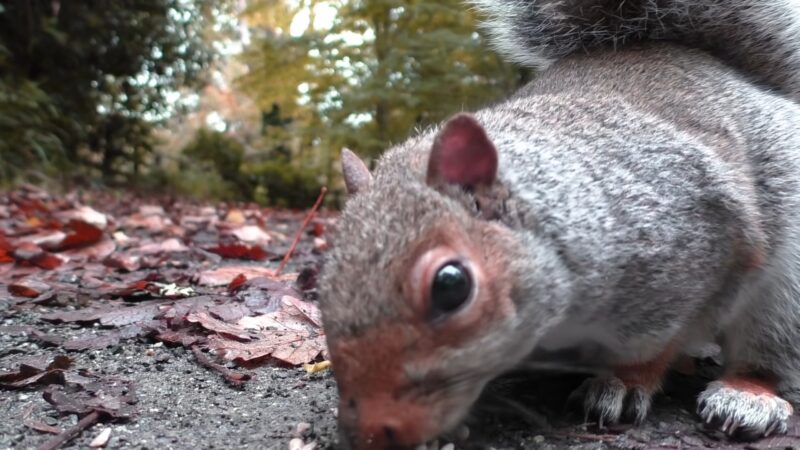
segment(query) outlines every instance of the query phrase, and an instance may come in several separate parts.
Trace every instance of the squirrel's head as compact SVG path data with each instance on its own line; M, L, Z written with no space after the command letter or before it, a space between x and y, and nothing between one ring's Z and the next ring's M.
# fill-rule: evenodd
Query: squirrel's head
M343 440L359 449L411 446L429 440L456 426L462 420L488 381L517 364L531 349L527 344L548 317L547 311L522 318L519 312L533 302L519 294L535 294L536 274L526 273L533 258L525 242L506 226L483 215L477 196L497 188L498 154L483 128L471 116L460 115L448 122L438 134L407 142L406 146L386 154L374 177L357 157L346 150L342 158L347 187L353 194L338 224L334 244L326 262L321 284L321 305L329 347L340 394L339 419Z

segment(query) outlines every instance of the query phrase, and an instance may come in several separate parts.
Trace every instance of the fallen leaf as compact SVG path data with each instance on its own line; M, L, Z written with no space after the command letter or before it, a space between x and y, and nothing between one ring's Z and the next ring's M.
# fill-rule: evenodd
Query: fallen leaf
M201 272L198 276L197 284L204 286L227 286L236 278L240 275L243 275L249 279L260 277L273 277L275 273L274 270L265 267L255 266L230 266Z
M122 340L129 339L140 336L147 332L138 324L136 325L130 325L117 330L113 330L99 335L93 335L83 336L63 342L62 347L67 350L73 351L96 350L106 348L117 344Z
M75 209L61 212L56 215L59 219L65 222L76 221L81 222L102 230L106 228L108 224L108 219L106 215L88 206L81 206Z
M72 259L80 258L90 261L102 261L111 255L116 249L116 245L115 241L109 238L105 238L98 242L87 247L69 250L62 254L69 256Z
M268 258L269 254L260 246L256 245L232 244L226 245L218 245L207 249L208 251L230 259L239 259L255 261L262 261Z
M153 243L141 246L139 249L140 254L151 254L178 253L190 250L176 238L171 238L158 243Z
M206 329L217 333L222 334L246 341L250 340L251 338L248 332L241 328L210 316L209 314L200 312L190 314L185 318L188 322L200 324L202 326Z
M83 247L97 243L103 238L103 229L81 220L72 219L67 225L68 231L64 239L57 243L53 243L41 244L45 248L61 251Z
M12 295L22 297L35 298L41 295L45 292L51 289L49 285L36 279L29 278L25 278L9 284L7 288Z
M17 262L36 266L48 270L52 270L60 266L66 262L65 258L47 252L37 245L31 242L23 242L13 251L13 257Z
M72 360L65 356L57 356L43 368L41 359L31 359L20 363L19 369L15 372L0 374L0 387L9 388L22 388L37 383L47 384L56 383L64 381L64 371L70 368Z
M241 288L247 281L247 277L243 274L240 273L230 282L227 288L229 292L235 292Z
M247 225L233 230L232 233L238 240L246 243L258 245L267 245L272 240L271 236L264 231L261 227L254 225Z
M216 350L226 359L239 361L243 363L252 363L268 357L293 366L298 366L315 360L325 349L325 336L314 336L304 332L275 332L261 336L258 340L250 342L242 342L234 341L217 336L210 336L208 340L209 347Z

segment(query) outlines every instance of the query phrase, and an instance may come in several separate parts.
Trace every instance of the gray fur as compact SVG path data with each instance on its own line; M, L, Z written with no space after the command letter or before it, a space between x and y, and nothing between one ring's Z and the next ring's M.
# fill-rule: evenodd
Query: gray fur
M389 151L379 162L371 188L351 199L343 212L321 282L321 303L329 342L356 336L387 322L402 323L404 302L397 262L408 258L409 247L443 222L457 223L460 231L487 247L504 249L516 313L502 323L476 331L470 339L438 353L436 367L405 367L417 379L435 378L452 381L426 398L427 404L442 405L442 432L462 418L486 382L538 353L585 355L570 363L610 367L649 361L673 343L687 350L722 335L726 363L731 373L759 373L776 377L779 390L791 400L800 398L800 199L800 105L796 104L797 80L781 69L796 63L800 41L784 34L800 28L800 17L771 38L758 53L746 45L721 60L701 50L670 43L640 43L621 49L598 49L561 58L513 98L475 114L500 153L499 178L490 195L498 195L491 220L499 233L478 232L486 221L472 194L455 189L435 189L425 183L428 156L438 128L429 130ZM639 422L648 411L651 392L618 390L619 380L607 380L589 390L585 409L613 422L628 414ZM704 417L719 425L735 421L739 427L766 433L764 413L739 406L742 393L712 385L704 395ZM774 10L744 0L733 2L702 1L705 23L717 14L722 23L715 33L731 32L725 21ZM512 37L525 52L540 49L537 39L559 44L530 56L560 57L580 45L562 48L557 29L532 25L538 34ZM495 17L524 16L533 9L595 2L499 1L478 1L485 9L496 3ZM772 63L776 76L742 71L754 60L781 53ZM772 408L768 412L780 432L787 416ZM793 8L795 1L769 2L775 8ZM752 78L765 79L781 90L766 89ZM736 41L737 35L714 35L716 41ZM761 255L762 265L747 267ZM687 4L679 1L646 4Z
M800 3L796 0L580 0L468 0L489 17L484 28L494 39L495 47L514 61L541 69L558 59L575 52L593 52L604 47L618 48L636 41L663 40L692 45L708 50L757 79L800 99Z

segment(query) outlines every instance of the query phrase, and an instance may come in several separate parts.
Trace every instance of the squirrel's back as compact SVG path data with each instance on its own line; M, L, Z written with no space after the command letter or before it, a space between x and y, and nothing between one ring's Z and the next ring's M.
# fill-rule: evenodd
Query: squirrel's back
M602 47L618 48L631 42L650 41L670 41L709 51L754 79L795 99L800 99L800 0L492 0L469 0L488 17L485 26L498 50L514 61L540 69L546 68L554 61L575 52L591 52Z

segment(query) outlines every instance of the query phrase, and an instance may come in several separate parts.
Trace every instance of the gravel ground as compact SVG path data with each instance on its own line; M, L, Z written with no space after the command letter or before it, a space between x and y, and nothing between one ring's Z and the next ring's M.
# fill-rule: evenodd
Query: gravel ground
M316 443L316 448L335 448L336 437L335 414L336 398L335 383L330 372L310 375L301 369L262 367L253 370L254 378L241 389L230 386L216 373L199 366L191 353L181 347L172 348L146 339L132 339L103 350L71 353L76 367L89 369L96 373L123 377L135 381L138 413L133 419L118 423L101 423L90 428L63 448L85 448L105 428L112 429L107 448L134 449L287 449L292 439L301 438L304 444ZM675 376L656 402L654 413L643 427L606 430L601 433L582 425L579 417L564 413L563 403L568 392L580 382L580 376L527 377L516 376L496 383L489 391L487 397L469 420L470 438L456 443L456 448L510 449L515 448L584 449L703 448L796 448L797 441L787 438L748 445L732 443L699 429L693 414L693 397L702 384L701 379ZM52 435L33 430L24 424L31 420L66 429L78 422L75 415L60 416L42 397L40 386L16 391L3 391L0 400L0 449L36 448L51 439ZM38 355L56 356L64 351L38 346L21 333L0 335L0 371L14 369L23 358ZM39 311L13 312L0 306L1 325L33 325L66 338L85 333L85 329L75 325L54 326L36 321Z

